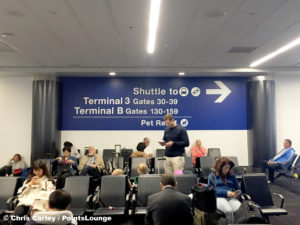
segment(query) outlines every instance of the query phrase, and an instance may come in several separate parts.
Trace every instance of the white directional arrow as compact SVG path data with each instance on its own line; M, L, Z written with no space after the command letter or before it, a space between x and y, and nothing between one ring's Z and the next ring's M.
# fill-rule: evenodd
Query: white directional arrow
M213 95L220 94L219 99L218 97L215 101L215 103L222 103L227 96L231 93L231 90L221 81L213 81L221 88L219 89L206 89L206 94L209 95Z

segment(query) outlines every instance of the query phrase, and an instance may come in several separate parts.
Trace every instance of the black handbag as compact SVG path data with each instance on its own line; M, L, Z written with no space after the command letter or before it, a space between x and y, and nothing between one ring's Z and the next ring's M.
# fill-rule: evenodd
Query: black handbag
M243 200L240 207L235 213L234 223L239 224L268 224L267 218L262 214L261 207L253 201L251 200Z
M215 191L214 187L210 186L206 186L205 184L197 184L192 187L192 192L193 196L192 203L193 207L198 209L201 211L208 213L212 213L216 212L216 198Z
M68 163L67 165L65 164L63 165L58 165L57 168L57 172L63 174L64 173L71 172L71 167Z

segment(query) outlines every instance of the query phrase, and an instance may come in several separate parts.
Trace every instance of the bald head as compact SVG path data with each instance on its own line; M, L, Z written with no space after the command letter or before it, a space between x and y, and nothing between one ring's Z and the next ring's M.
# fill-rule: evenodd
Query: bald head
M89 149L89 155L95 155L96 153L96 148L94 146L90 146Z

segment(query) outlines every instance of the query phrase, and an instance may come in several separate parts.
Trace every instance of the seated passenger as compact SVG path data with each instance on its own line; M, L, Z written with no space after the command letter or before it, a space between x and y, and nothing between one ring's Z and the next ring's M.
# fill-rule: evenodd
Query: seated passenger
M173 175L171 174L162 174L161 179L160 185L162 191L151 195L148 197L146 214L145 221L145 225L154 225L158 224L165 225L193 225L192 205L192 201L188 196L183 194L176 191L177 184Z
M96 154L96 150L95 147L91 146L89 148L89 153L81 158L80 163L78 167L81 176L85 176L87 175L92 176L95 178L97 178L101 176L102 174L102 170L105 168L103 159L102 158L100 155Z
M20 154L15 154L12 159L10 159L6 166L2 167L0 170L0 176L5 176L11 175L16 176L20 176L23 169L27 168L28 166L24 159L22 158Z
M199 157L205 156L207 151L206 152L206 148L204 146L203 147L201 142L198 138L195 143L191 148L191 153L193 161L193 164L195 167L196 163L196 158Z
M139 175L134 178L134 184L135 186L138 185L138 177L139 176L142 175L148 174L148 167L145 163L141 163L137 166L137 170L138 174Z
M65 147L64 146L63 151L64 156L56 158L53 162L55 163L56 161L57 165L57 173L56 171L57 179L57 183L56 185L58 189L62 189L64 187L65 181L66 178L74 175L77 169L78 165L77 161L75 157L70 155L71 151L71 148L69 147Z
M46 191L48 193L55 190L55 187L52 182L52 178L49 172L45 163L46 162L40 161L42 160L38 160L33 163L33 164L28 176L23 185L18 191L18 204L14 211L14 215L19 216L23 216L28 214L29 210L34 204L35 200L40 198L41 191ZM14 224L18 224L17 221L16 223L12 223Z
M144 152L144 151L146 147L147 146L143 143L145 142L142 142L138 143L137 147L137 151L134 151L131 155L131 157L143 157L147 158L151 157L152 154L148 154Z
M144 150L145 153L148 154L148 157L153 157L153 150L150 146L150 138L146 137L144 139L144 143L146 147Z
M78 159L82 156L81 155L79 151L78 152L78 148L77 150L72 143L68 141L64 142L64 147L69 147L71 150L71 156L73 156Z
M121 169L115 169L112 173L111 175L124 175L124 171Z
M264 160L263 163L263 167L269 170L269 180L270 182L274 182L274 171L278 169L282 169L286 171L292 164L293 161L295 157L296 156L295 151L291 146L292 145L292 141L289 139L285 139L283 144L284 148L271 159L269 160Z
M73 215L72 212L67 210L69 208L71 201L71 195L67 192L63 190L57 190L53 192L52 192L49 197L49 203L48 210L44 212L38 212L34 214L31 218L25 225L51 224L56 225L77 225L77 221L73 219Z
M208 185L211 185L215 187L217 200L217 209L225 213L228 224L233 223L234 219L234 214L239 208L241 204L237 198L241 193L239 185L237 180L233 172L234 163L229 159L225 157L220 157L215 163L213 169L216 171L208 176Z

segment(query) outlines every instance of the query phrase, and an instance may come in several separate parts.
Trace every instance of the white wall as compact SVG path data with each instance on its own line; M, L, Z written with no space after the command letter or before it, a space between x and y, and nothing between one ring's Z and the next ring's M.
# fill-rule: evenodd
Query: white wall
M25 157L25 160L29 163L30 158L31 144L31 126L32 104L32 86L33 76L20 77L20 76L1 75L0 78L0 142L1 150L0 163L0 167L7 163L10 158L16 153L18 153Z
M151 141L150 145L153 149L162 148L157 142L163 139L163 130L161 131L62 131L61 136L62 143L65 141L71 141L77 149L82 149L91 145L95 146L99 150L114 148L114 144L121 144L121 146L135 150L138 142L142 141L144 137L149 137ZM204 146L207 148L220 147L222 155L233 156L238 156L239 163L242 165L248 165L247 131L246 130L232 131L233 130L228 131L222 130L218 131L206 130L200 131L188 131L189 138L191 143L190 146L194 143L196 139L201 139ZM189 151L190 147L185 149Z
M283 148L283 139L288 138L292 140L295 150L300 154L300 76L291 75L287 76L285 74L282 74L274 76L275 84L275 89L276 115L277 137L277 151Z

